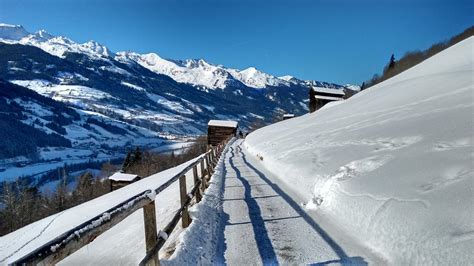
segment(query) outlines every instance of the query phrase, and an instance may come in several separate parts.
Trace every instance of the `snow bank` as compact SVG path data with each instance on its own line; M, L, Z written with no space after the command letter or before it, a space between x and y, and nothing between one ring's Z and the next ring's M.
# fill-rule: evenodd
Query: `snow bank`
M398 265L415 264L470 264L474 259L474 218L473 115L474 111L473 58L473 36L397 76L364 91L337 105L322 109L312 114L284 121L261 129L249 135L245 144L248 151L263 158L262 163L305 199L307 208L319 213L366 247L383 256L389 263Z

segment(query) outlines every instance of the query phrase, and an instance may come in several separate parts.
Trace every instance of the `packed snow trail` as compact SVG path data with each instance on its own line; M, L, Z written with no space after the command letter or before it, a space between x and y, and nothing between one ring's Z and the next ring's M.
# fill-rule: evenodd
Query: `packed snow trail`
M357 256L349 257L341 246L322 228L283 190L249 162L241 148L242 139L232 144L225 158L225 168L223 206L226 220L224 224L224 243L220 243L221 247L225 245L224 258L226 264L233 265L276 264L340 263L349 264L367 264L363 258Z

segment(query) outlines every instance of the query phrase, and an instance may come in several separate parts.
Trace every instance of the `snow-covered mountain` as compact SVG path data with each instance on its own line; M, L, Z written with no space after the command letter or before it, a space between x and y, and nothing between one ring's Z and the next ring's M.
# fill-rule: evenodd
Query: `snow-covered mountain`
M473 137L474 89L474 59L473 55L474 37L470 37L396 76L369 88L345 101L327 105L314 113L274 124L251 133L245 140L245 146L255 156L262 158L261 162L304 201L306 207L318 214L318 220L336 228L338 234L346 234L345 242L357 242L380 256L388 265L466 265L474 262L473 199L474 169Z
M154 53L144 54L140 54L132 52L118 52L115 54L106 47L94 41L79 44L65 37L59 36L55 36L43 30L33 33L27 32L22 26L18 25L0 24L0 41L11 43L17 43L35 46L53 55L64 58L66 52L73 53L80 53L92 56L107 58L107 57L114 58L118 61L126 62L131 60L156 73L166 75L178 82L199 86L203 86L210 89L221 88L225 88L229 83L234 84L236 80L248 87L255 88L265 88L269 86L289 86L292 84L312 84L318 86L333 86L338 88L342 86L336 84L326 83L320 83L316 81L303 81L290 76L286 76L279 78L263 72L252 67L242 70L227 68L221 65L217 65L211 64L202 59L176 60L165 59Z
M139 145L146 143L160 143L162 139L173 139L205 133L207 121L211 119L229 119L238 120L244 129L257 118L270 123L277 113L287 112L299 115L307 112L308 84L314 84L318 86L344 89L344 86L325 82L303 81L297 79L287 80L275 77L251 67L244 70L239 70L209 63L203 60L176 60L164 59L155 53L141 54L130 52L113 52L103 45L93 41L81 44L62 36L55 36L43 30L31 34L21 26L0 24L0 79L26 88L34 91L41 95L63 103L81 114L81 119L62 124L49 118L47 114L60 116L60 114L47 112L50 108L42 106L42 110L27 117L20 116L23 123L29 124L37 119L43 124L52 123L56 133L70 141L73 149L81 146L85 139L91 138L89 149L97 149L101 146L111 150L123 149L124 146ZM53 132L43 126L37 128L48 134ZM90 128L88 121L100 121ZM25 150L23 156L32 157ZM32 103L25 103L24 108L28 108ZM2 90L6 90L7 85L2 85ZM114 126L125 130L114 130Z

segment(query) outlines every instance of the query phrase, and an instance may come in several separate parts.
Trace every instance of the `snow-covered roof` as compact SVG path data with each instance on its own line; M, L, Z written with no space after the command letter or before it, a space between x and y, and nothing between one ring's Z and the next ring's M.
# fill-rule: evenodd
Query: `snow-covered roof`
M326 93L335 94L343 96L345 95L344 91L340 89L325 88L321 87L316 87L312 86L312 89L316 92Z
M110 175L109 180L120 181L132 181L138 177L139 177L138 175L134 174L129 174L117 172L118 173L114 173L111 177Z
M296 115L292 114L284 114L283 117L286 118L294 117Z
M226 120L210 120L208 124L208 126L228 127L237 128L238 124L236 121Z
M338 97L324 96L318 95L313 96L317 99L321 99L335 101L343 100L343 98Z

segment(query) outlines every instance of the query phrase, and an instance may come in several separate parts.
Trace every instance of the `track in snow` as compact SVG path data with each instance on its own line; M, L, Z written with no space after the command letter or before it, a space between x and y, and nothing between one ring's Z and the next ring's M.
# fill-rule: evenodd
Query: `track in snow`
M224 259L226 264L235 265L264 264L318 264L322 265L334 263L347 264L368 264L361 256L350 257L338 243L315 221L284 191L248 161L240 146L242 141L238 140L231 146L225 160L224 196L223 200L224 234L218 255Z

